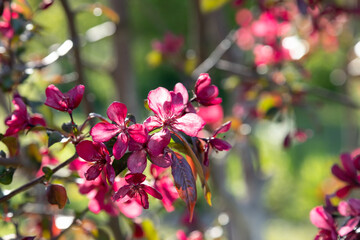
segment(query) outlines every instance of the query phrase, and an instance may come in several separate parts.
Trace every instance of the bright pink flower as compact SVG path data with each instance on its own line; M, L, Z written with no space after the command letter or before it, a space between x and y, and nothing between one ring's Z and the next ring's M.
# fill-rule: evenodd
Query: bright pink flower
M177 36L171 33L166 33L164 37L163 42L157 40L152 43L152 48L164 54L174 54L178 52L181 48L183 46L184 40L182 36Z
M219 92L217 87L216 86L211 84L211 79L207 73L201 73L196 82L195 89L196 101L205 106L208 106L220 104L222 101L222 99L218 97Z
M117 139L113 147L113 153L116 159L120 159L125 153L128 147L129 139L130 138L137 142L141 144L146 142L148 137L145 127L141 124L135 124L128 127L127 126L126 118L127 114L127 108L125 104L118 102L114 102L107 108L107 115L110 120L114 122L114 124L106 122L101 122L97 124L91 129L90 134L94 141L100 142L104 142L109 140L117 135Z
M154 188L149 186L141 183L145 181L146 177L144 174L140 173L134 173L132 174L128 174L125 176L125 180L128 184L123 186L114 194L113 198L115 202L116 201L120 199L125 200L134 198L135 199L142 205L144 209L148 209L149 205L147 193L154 197L161 200L162 199L162 195L155 189Z
M144 124L149 131L159 128L163 127L166 135L170 135L169 129L175 131L180 131L188 135L193 137L197 136L198 132L204 127L205 123L197 114L193 113L185 113L185 107L184 102L183 93L179 92L169 91L164 88L160 87L156 89L149 92L148 99L149 108L155 113L155 116L151 116L145 120ZM170 139L169 136L165 138Z
M310 220L312 224L319 228L319 232L315 238L315 240L337 240L336 222L335 221L331 215L331 214L326 211L322 206L318 206L318 207L313 208L310 213Z
M2 21L0 21L0 33L7 38L10 39L12 38L14 34L14 30L12 26L11 25L11 21L12 19L16 19L20 16L19 15L13 8L11 12L9 7L5 7L2 16Z
M150 159L154 164L164 168L171 166L171 160L167 153L164 152L164 150L170 142L170 135L166 131L162 130L148 137L148 140L144 143L139 143L133 140L130 140L129 145L129 151L133 152L129 157L127 161L127 165L129 170L133 173L141 173L145 170L147 163L147 154L150 158ZM147 136L147 130L146 134Z
M85 88L83 85L78 85L73 88L67 92L66 93L62 93L57 87L52 84L47 87L45 92L46 94L46 98L45 105L46 105L60 111L67 112L71 114L74 109L78 107L83 97L84 92Z
M197 114L206 122L206 124L210 125L211 128L214 129L218 127L222 124L224 116L224 112L222 106L219 104L220 105L204 106L199 107Z
M347 196L352 189L360 187L360 182L359 178L360 178L357 174L357 170L355 166L354 161L349 153L341 154L340 158L343 166L343 170L336 164L333 165L331 170L333 174L334 175L339 179L347 183L345 186L338 190L337 190L336 194L339 198L343 198Z
M218 135L218 134L228 132L231 126L231 122L229 121L225 123L217 129L215 131L212 136L212 137L206 139L202 139L206 142L204 149L204 165L207 166L209 165L209 160L208 156L210 149L210 147L214 149L216 150L214 151L227 151L231 149L231 145L227 142L224 140L215 137Z
M34 125L39 125L46 126L46 122L45 121L40 114L34 114L30 116L27 111L26 105L25 104L20 96L15 96L12 101L14 105L14 110L10 116L9 116L5 119L5 123L8 127L4 135L9 136L17 134L20 130L31 129L29 128L36 126Z
M110 184L114 183L115 176L115 172L111 164L111 159L108 151L103 143L97 142L93 142L86 140L76 145L76 150L79 156L88 162L95 162L86 172L84 177L88 180L92 180L96 179L103 170L106 174L106 176Z
M174 208L173 204L179 197L179 195L175 187L173 182L167 174L165 174L166 169L164 168L159 167L153 164L152 163L150 170L151 173L155 180L155 181L154 185L155 189L159 191L163 197L162 199L162 203L166 211L170 212L174 210Z

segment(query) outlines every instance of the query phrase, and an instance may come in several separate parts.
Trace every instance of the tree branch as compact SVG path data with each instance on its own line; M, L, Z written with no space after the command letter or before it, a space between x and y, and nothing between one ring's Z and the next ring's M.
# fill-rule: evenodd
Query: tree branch
M14 190L8 194L0 198L0 203L4 202L8 200L14 196L18 194L27 190L37 184L40 183L44 182L46 180L45 175L43 175L25 184ZM52 170L53 175L54 174L59 170L71 163L72 161L78 157L77 153L72 156L64 162L60 164Z

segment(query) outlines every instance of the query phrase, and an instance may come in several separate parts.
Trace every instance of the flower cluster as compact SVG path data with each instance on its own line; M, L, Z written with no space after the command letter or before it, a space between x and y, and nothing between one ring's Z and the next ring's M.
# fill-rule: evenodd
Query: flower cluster
M338 206L334 206L331 202L331 197L345 198L354 188L360 188L359 178L360 180L360 157L355 150L352 154L345 153L340 156L342 167L336 164L334 164L331 170L334 176L346 184L336 191L333 195L327 196L326 201L326 206L318 206L311 210L310 217L312 224L319 228L319 231L315 238L321 240L333 240L342 239L353 240L358 239L360 218L360 199L351 198L345 201L341 201ZM337 219L343 221L343 224L338 224Z

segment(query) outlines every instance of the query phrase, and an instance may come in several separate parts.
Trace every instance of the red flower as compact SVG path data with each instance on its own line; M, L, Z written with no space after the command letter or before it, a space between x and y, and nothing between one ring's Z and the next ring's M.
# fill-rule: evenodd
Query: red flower
M199 77L196 82L195 89L196 101L205 106L208 106L220 104L222 101L222 99L218 97L219 92L217 87L215 85L211 85L211 79L207 73L201 73Z
M195 137L205 124L205 123L197 114L193 113L186 113L185 108L183 94L182 92L169 91L164 88L160 87L156 89L149 92L148 99L149 108L155 113L155 116L151 116L145 120L144 124L149 131L162 127L165 131L166 135L170 135L169 129L176 131L180 131L190 136Z
M331 170L333 174L334 175L339 179L347 183L345 186L338 190L337 190L336 194L339 198L343 198L347 196L351 189L355 188L356 187L360 187L360 184L359 177L357 174L357 169L354 163L355 160L357 162L358 158L356 158L352 159L351 155L347 153L343 153L345 154L341 154L340 158L344 169L341 169L337 164L333 165Z
M83 85L78 85L73 88L66 93L62 93L57 87L53 85L49 85L46 89L46 98L45 105L51 107L60 111L67 112L71 114L74 109L78 107L83 97L84 92L85 88Z
M135 173L131 174L126 174L125 179L128 184L123 186L114 194L113 199L116 201L120 199L127 200L126 196L130 198L135 198L142 205L144 209L148 209L149 205L148 199L148 195L146 194L149 194L158 199L162 200L162 195L155 189L154 188L144 184L141 183L145 181L146 177L144 174L140 173Z
M101 122L97 124L91 129L90 134L94 141L100 142L104 142L109 140L113 137L117 135L117 139L113 147L113 153L116 159L120 159L125 153L128 147L129 137L135 141L141 144L146 142L148 136L145 127L141 124L135 124L128 127L126 122L127 108L125 104L118 102L114 102L107 108L107 115L110 120L114 122L114 124L106 122Z
M35 125L39 125L46 126L46 122L45 121L40 114L34 114L31 116L28 114L27 109L25 104L20 96L15 96L12 101L14 105L15 108L11 115L9 116L5 119L5 123L8 127L4 135L9 136L17 134L18 132L22 130L29 129Z
M181 48L184 42L184 40L182 36L177 36L171 33L166 33L164 37L163 42L157 40L152 43L152 48L162 53L163 54L174 54L178 52Z
M92 142L87 140L85 140L76 145L76 150L79 156L85 160L89 162L95 162L86 172L84 177L88 180L92 180L96 179L104 168L105 166L105 172L108 180L110 184L114 183L115 176L115 172L111 164L111 160L108 151L103 143L96 142Z
M206 141L204 156L204 165L207 166L209 165L209 160L208 155L211 147L217 151L227 151L231 149L231 145L227 142L224 140L215 137L218 135L218 134L227 132L230 128L231 124L231 122L229 121L225 123L217 129L215 131L212 136L212 137L206 139L202 139Z
M164 149L166 148L170 141L170 136L163 130L148 137L148 141L144 143L139 143L130 139L129 146L129 151L134 151L129 157L127 163L128 169L133 173L141 173L145 170L147 163L147 154L153 163L158 166L165 168L170 166L171 162L170 158L168 154L164 153Z

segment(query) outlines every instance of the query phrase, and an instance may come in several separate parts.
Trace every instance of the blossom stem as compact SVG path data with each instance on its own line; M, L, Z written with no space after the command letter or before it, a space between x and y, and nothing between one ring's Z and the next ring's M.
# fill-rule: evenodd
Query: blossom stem
M0 198L0 203L4 202L8 200L14 196L29 189L35 185L43 182L46 180L45 174L25 184L14 190L8 194ZM73 155L73 156L68 159L64 162L60 164L52 170L52 174L56 173L56 172L69 164L79 156L76 154Z

